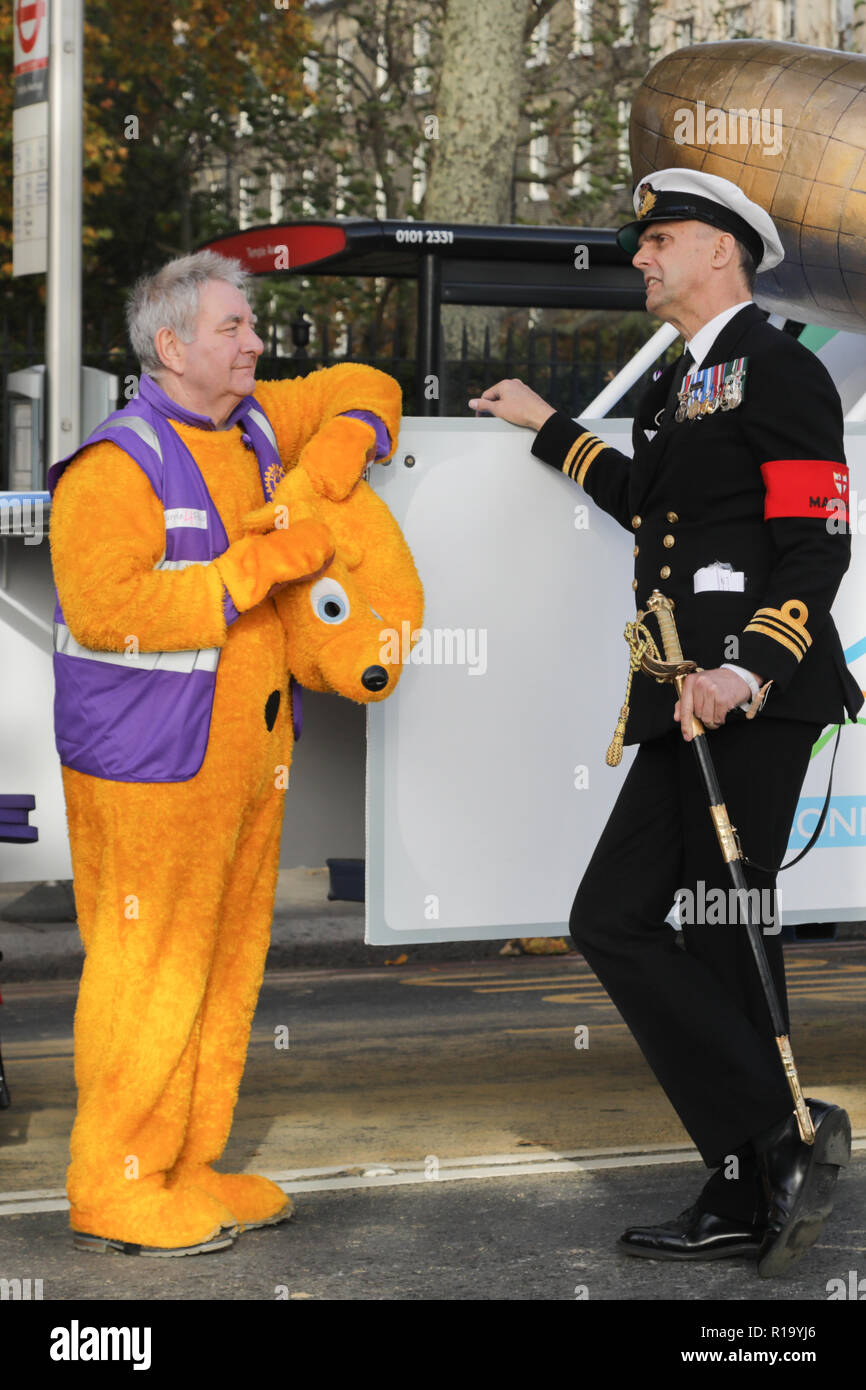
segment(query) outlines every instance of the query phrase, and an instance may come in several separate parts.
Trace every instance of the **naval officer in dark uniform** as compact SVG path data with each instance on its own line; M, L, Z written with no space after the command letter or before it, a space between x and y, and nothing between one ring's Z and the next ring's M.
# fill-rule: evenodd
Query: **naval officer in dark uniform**
M850 1125L840 1108L808 1100L818 1135L813 1147L802 1142L744 926L716 912L683 917L682 943L665 920L677 897L697 905L730 886L689 744L692 712L704 723L728 811L749 859L771 870L781 864L813 744L824 726L855 716L864 698L846 665L830 609L850 558L842 410L838 393L822 362L792 337L769 325L751 297L756 272L778 265L784 253L771 217L728 180L688 169L666 169L645 179L633 193L637 218L617 234L646 281L647 309L682 332L687 351L649 387L636 413L631 459L549 405L518 380L500 381L469 405L536 431L532 454L566 474L633 536L635 606L643 609L655 588L674 600L682 651L704 670L688 677L676 707L671 688L637 674L624 742L640 746L573 902L570 933L627 1023L712 1174L697 1198L678 1217L660 1225L628 1228L618 1245L630 1254L679 1260L751 1255L765 1278L779 1273L816 1239L832 1206L833 1185L850 1149ZM765 946L787 1021L783 958L776 913L763 918ZM776 874L749 868L746 881L772 902Z

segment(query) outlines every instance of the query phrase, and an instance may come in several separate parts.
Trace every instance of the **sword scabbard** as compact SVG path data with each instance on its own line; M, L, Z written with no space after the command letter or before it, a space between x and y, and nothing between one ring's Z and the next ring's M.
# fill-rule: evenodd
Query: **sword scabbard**
M785 1032L782 1012L758 927L747 907L746 924L748 936L772 1020L781 1062L793 1101L800 1136L804 1143L813 1144L815 1139L814 1125L803 1095L789 1040ZM693 716L693 747L708 796L710 813L724 860L736 886L745 890L742 849L724 803L706 739L697 736L705 734L700 720ZM655 590L648 601L647 610L656 617L664 651L665 662L654 661L644 654L641 667L659 680L673 681L681 698L685 676L695 665L684 661L673 613L674 601Z

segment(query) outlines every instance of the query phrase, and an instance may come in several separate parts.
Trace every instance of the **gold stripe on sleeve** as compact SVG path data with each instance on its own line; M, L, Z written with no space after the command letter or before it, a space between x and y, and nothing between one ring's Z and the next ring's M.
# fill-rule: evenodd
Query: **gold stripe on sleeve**
M575 456L582 447L587 437L587 433L583 433L578 438L571 446L561 467L563 472L571 476L571 466Z
M576 480L579 485L583 485L584 479L589 466L601 450L608 447L603 441L599 441L587 456L581 465Z
M780 609L768 607L757 610L751 620L760 622L782 632L800 646L804 655L812 643L812 639L806 628L808 609L801 600L793 599L783 604Z
M765 610L759 610L753 617L752 621L759 621L763 626L783 635L796 644L802 655L805 655L811 640L807 634L778 620Z
M589 464L601 448L610 447L590 432L585 430L571 446L562 465L562 471L572 478L581 483Z
M782 633L763 623L753 620L744 628L745 632L752 631L772 638L784 646L795 655L798 662L802 659L804 652L803 648L798 645Z

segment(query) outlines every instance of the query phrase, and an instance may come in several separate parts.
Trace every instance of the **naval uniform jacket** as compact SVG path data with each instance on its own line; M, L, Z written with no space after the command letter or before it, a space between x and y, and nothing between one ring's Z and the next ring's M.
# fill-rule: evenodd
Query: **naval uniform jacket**
M534 438L532 454L571 476L595 502L633 535L635 563L633 587L636 607L643 610L654 588L673 599L683 656L710 670L729 660L773 682L759 717L830 723L855 716L864 698L846 664L830 609L851 556L847 513L833 498L848 499L841 401L822 361L795 339L767 323L761 310L751 302L725 323L698 369L747 358L742 402L733 408L676 422L677 395L685 370L682 360L667 367L641 400L634 422L632 459L559 412L550 417ZM639 743L671 731L674 697L672 689L638 673L633 682L625 744ZM742 591L695 591L695 573L717 563L742 576ZM659 641L654 617L646 626ZM727 719L746 717L735 709ZM628 665L623 647L623 678Z

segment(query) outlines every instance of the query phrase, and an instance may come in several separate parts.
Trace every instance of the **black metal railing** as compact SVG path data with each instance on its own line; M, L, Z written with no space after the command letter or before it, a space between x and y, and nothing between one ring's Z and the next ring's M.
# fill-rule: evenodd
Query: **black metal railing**
M504 376L520 378L563 413L577 417L649 337L653 327L649 320L623 328L611 324L577 328L569 333L553 330L508 328L503 346L492 350L488 330L481 352L472 354L465 328L458 353L442 351L442 379L427 387L436 393L439 415L469 416L467 401ZM387 372L402 385L405 415L417 414L415 344L411 325L398 322L381 329L305 319L301 313L288 325L290 335L271 327L258 368L260 379L296 377L340 362L361 361ZM8 373L44 361L42 326L29 318L22 324L0 324L0 488L9 486ZM138 379L139 365L129 351L112 348L104 324L84 344L83 363L115 374L119 380L119 405L123 405L130 378ZM628 391L609 414L630 417L647 385L645 377ZM676 355L672 347L665 356Z

